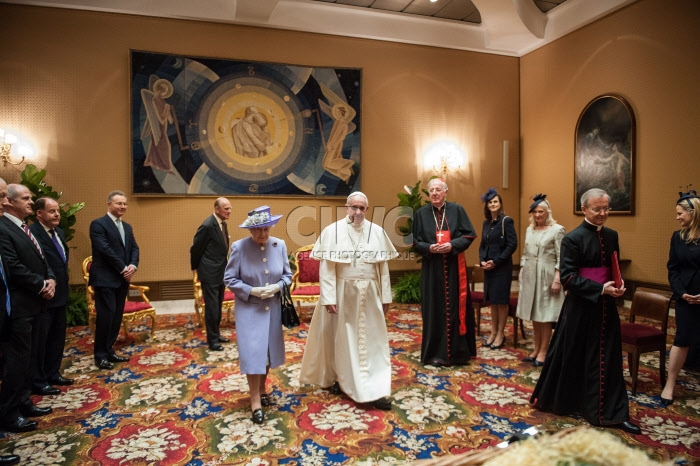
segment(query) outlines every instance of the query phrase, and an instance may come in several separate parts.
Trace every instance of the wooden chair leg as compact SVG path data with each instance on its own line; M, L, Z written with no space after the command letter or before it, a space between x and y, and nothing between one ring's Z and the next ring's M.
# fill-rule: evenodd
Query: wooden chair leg
M513 316L513 347L517 349L518 341L518 324L519 318L515 316Z
M526 339L526 336L524 324L524 320L520 319L519 318L520 324L521 333L523 337L523 339Z
M481 333L480 322L481 324L481 314L480 316L481 307L477 304L472 306L475 313L476 327L475 331L476 329L475 335L479 336Z
M640 354L636 351L632 352L628 354L630 372L632 380L631 391L632 395L636 395L636 389L638 377L639 360Z

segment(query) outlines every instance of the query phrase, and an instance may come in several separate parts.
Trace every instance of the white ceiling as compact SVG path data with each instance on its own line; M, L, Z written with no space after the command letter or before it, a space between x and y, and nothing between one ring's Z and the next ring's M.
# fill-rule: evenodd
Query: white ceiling
M567 0L544 13L532 0L471 0L480 15L481 23L474 23L372 8L372 1L366 1L367 6L356 6L313 0L0 0L6 3L99 11L190 20L218 22L309 32L473 51L519 57L632 3L637 0ZM444 3L452 0L437 0Z

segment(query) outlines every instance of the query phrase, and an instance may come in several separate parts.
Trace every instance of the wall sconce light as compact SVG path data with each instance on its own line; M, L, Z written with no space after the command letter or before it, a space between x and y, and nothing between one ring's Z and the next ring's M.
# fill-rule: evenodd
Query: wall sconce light
M30 147L22 144L18 144L18 138L13 134L8 133L3 129L0 128L0 159L5 167L7 164L18 165L24 161L26 157L31 157L32 151ZM17 147L16 154L22 158L16 162L12 162L11 155L12 151L15 146Z
M456 172L461 169L464 159L462 151L453 143L445 142L439 142L434 144L427 150L424 162L424 166L431 168L436 172L440 174L444 181L448 173Z

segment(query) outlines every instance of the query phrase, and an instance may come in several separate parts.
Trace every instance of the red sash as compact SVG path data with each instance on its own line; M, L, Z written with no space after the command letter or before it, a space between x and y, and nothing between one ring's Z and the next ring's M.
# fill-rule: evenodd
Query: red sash
M466 313L467 291L467 270L465 258L463 253L458 255L459 285L459 321L460 319L459 332L460 335L466 335L467 330L466 323Z

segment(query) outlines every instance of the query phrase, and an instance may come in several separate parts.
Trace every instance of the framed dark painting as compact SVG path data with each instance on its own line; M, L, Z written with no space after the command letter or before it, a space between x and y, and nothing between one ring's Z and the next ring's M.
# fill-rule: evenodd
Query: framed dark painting
M130 54L131 108L132 193L136 195L218 196L233 195L298 196L314 197L335 196L344 197L360 188L360 169L361 69L331 68L186 56L132 50Z
M610 214L634 215L634 192L635 120L632 108L623 97L611 93L594 98L585 108L578 119L575 135L575 164L574 168L575 188L574 210L575 214L583 214L580 201L582 194L592 188L601 188L610 195Z

